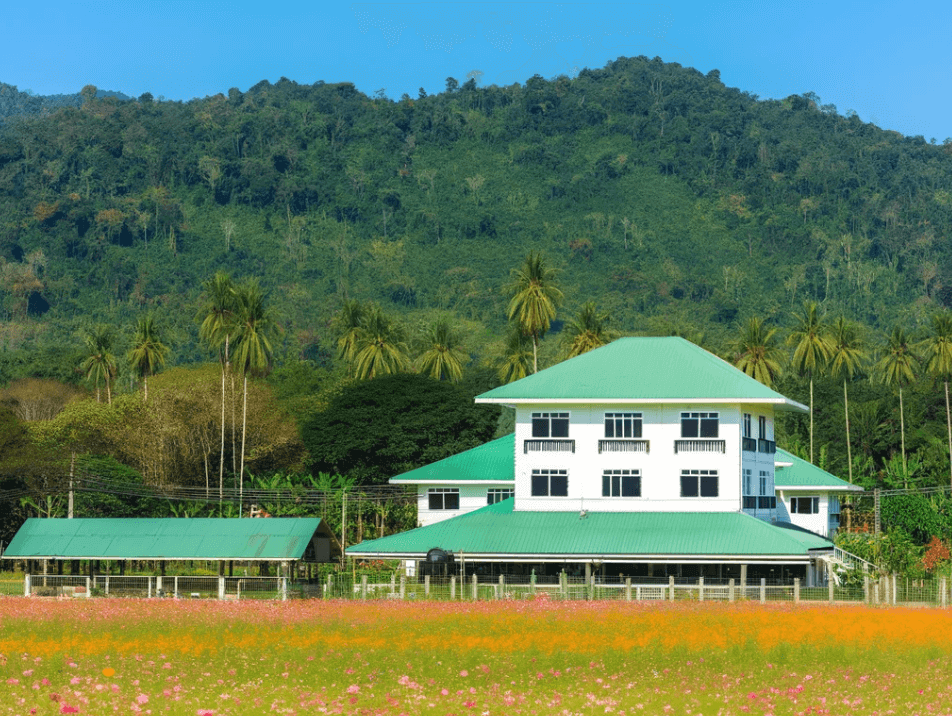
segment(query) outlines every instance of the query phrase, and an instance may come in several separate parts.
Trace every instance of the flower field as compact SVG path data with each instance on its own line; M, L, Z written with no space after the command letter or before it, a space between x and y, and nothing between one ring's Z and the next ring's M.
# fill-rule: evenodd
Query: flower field
M0 601L0 714L186 714L190 716L237 714L670 714L952 714L952 612L921 609L698 603L551 602L543 599L523 602L437 603L310 601L250 603L123 599L63 600L5 598Z

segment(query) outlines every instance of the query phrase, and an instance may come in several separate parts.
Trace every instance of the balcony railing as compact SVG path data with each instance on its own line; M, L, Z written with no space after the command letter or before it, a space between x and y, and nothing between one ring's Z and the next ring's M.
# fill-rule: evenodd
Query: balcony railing
M758 449L760 453L771 454L776 454L776 442L771 440L759 439L758 442Z
M757 452L757 440L749 437L742 437L742 447L743 451L750 452Z
M743 509L766 510L776 509L776 496L743 496Z
M599 441L599 453L610 452L632 452L649 453L649 441L638 439L603 439Z
M524 453L533 452L575 452L575 440L569 439L533 439L524 441Z
M707 453L711 452L726 453L726 441L722 440L704 439L681 439L674 442L674 450L675 454L682 453Z

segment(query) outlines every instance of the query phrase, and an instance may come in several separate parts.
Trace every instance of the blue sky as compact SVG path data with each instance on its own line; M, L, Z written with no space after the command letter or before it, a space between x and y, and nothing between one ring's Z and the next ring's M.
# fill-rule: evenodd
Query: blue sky
M850 110L884 128L940 141L952 136L952 44L947 37L952 11L948 3L844 2L660 2L632 3L476 2L340 3L231 0L93 0L84 3L54 1L9 4L2 15L6 29L0 49L0 80L40 94L72 93L89 83L135 96L147 91L171 99L190 99L286 77L300 83L349 81L368 94L382 88L392 98L424 88L430 93L442 91L449 75L463 82L470 71L481 71L481 85L521 83L536 73L548 77L599 67L619 56L654 56L702 71L718 68L725 84L771 99L811 91L843 113Z

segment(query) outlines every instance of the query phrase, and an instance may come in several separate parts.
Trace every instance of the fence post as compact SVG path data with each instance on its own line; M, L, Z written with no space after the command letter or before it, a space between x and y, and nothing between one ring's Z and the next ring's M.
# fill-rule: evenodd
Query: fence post
M669 601L674 601L675 597L675 580L672 574L669 578Z
M450 577L450 599L455 601L456 595L456 576L454 575Z
M156 592L157 596L161 596L164 594L163 591L164 586L163 583L163 576L156 576Z
M472 576L472 600L476 601L478 597L478 579L475 571Z
M536 585L537 579L534 567L531 572L530 581L530 593L534 596L536 593Z
M85 578L86 582L86 597L89 598L91 597L91 587L92 589L91 580L88 576Z
M699 577L698 585L699 601L704 602L704 580L703 576Z
M863 599L865 604L869 604L870 598L869 590L870 588L870 582L868 572L864 576L864 580L863 591L864 595Z
M498 599L503 599L505 595L505 580L504 575L500 574L499 578L498 589Z
M831 605L834 601L834 591L835 585L832 572L831 570L828 574L828 600Z
M109 594L110 576L108 573L105 577L105 595L108 596Z
M179 594L178 583L179 577L175 576L173 579L173 590L174 598L177 599L179 598Z
M24 596L30 596L31 592L31 575L26 573L24 580Z
M564 569L560 571L559 580L559 586L561 598L564 599L566 598L567 587L565 570Z
M940 578L940 604L942 608L946 608L947 603L946 578Z
M288 577L284 576L280 578L281 582L281 601L287 601L288 595L287 585L288 583Z
M766 602L766 579L762 577L760 583L760 603L763 604Z
M367 590L368 576L365 574L361 576L361 598L366 601L367 595Z
M151 576L147 576L147 598L151 598L152 596L152 578Z
M880 582L878 579L873 585L873 603L878 605L880 602Z
M218 596L219 600L224 600L226 591L225 584L225 576L218 576Z
M800 600L800 578L794 578L794 604L799 604Z
M897 577L896 573L893 573L892 578L892 603L894 607L897 603L898 598L897 595Z
M748 595L747 590L747 564L742 564L740 568L740 585L741 591L740 596L742 600L746 600Z
M425 598L429 598L430 592L430 580L431 578L429 574L424 576L424 594Z
M396 593L396 575L394 572L391 576L391 595L395 595Z
M589 601L595 600L595 577L593 574L588 581L588 584L586 585L587 597Z
M405 601L406 595L406 576L401 574L400 583L400 599Z
M631 601L632 597L632 593L631 588L632 586L630 577L626 577L625 584L625 597L626 601Z
M635 587L636 591L635 597L637 601L641 601L642 599L641 587L640 585Z

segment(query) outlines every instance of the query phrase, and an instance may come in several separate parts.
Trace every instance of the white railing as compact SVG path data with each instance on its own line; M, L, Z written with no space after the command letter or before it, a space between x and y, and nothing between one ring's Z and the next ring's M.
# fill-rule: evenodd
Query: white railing
M253 598L286 600L288 596L288 577L153 576L121 575L104 575L86 576L29 574L24 577L23 592L26 596L79 597L114 597L161 598L166 597L178 599L193 598L232 600Z
M722 440L706 439L683 439L679 440L675 440L674 447L675 454L682 453L713 452L726 453L726 441Z
M599 453L608 452L630 452L649 453L649 441L644 439L601 439L599 442Z
M881 570L875 565L861 558L838 547L834 547L833 555L835 560L837 560L850 568L860 569L870 574L874 574Z

